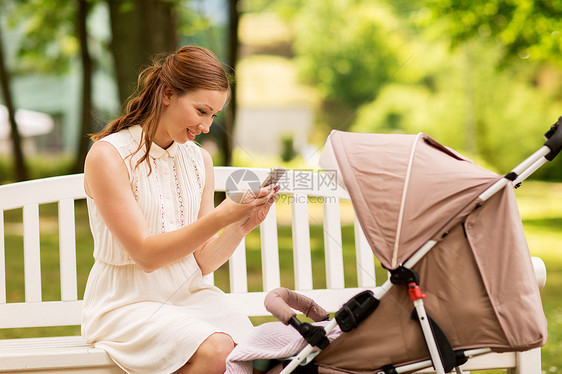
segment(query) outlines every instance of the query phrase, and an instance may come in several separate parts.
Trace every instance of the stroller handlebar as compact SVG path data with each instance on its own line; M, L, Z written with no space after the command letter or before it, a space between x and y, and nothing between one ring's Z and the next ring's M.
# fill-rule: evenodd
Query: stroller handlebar
M329 317L328 312L318 305L315 301L308 297L290 290L286 288L280 287L269 292L266 297L264 303L267 310L280 321L287 325L291 319L291 318L296 316L295 309L303 313L309 318L316 322L321 321Z
M544 145L548 147L551 151L545 158L550 161L554 159L562 149L562 117L560 117L557 122L553 125L545 135L545 137L547 140Z

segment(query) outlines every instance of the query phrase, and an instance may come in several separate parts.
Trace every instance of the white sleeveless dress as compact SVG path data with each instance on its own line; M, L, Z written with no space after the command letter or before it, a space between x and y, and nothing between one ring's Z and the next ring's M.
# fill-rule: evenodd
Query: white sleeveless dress
M198 264L192 254L177 262L161 268L151 273L146 273L134 263L110 232L96 208L95 201L87 199L91 229L94 240L94 254L95 262L88 279L84 297L82 324L82 335L88 343L105 350L118 365L129 373L172 373L183 366L206 338L217 331L230 335L237 342L246 337L253 327L249 319L229 303L221 290L205 282ZM130 157L138 148L142 133L141 126L134 126L108 136L102 139L115 147L123 158L129 172L131 189L153 234L175 230L197 220L205 178L203 158L199 147L192 142L181 144L174 143L166 151L153 143L151 147L149 160L152 170L150 174L147 162L142 162L136 169L137 160L143 155L143 149Z

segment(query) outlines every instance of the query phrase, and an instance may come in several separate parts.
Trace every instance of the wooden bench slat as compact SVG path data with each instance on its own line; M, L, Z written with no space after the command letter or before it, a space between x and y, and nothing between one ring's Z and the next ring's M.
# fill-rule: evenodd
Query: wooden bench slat
M264 221L260 225L260 235L262 262L262 273L263 291L270 291L280 286L279 252L278 245L278 239L276 215L276 206L272 205L268 214Z
M358 293L366 290L361 288L345 288L343 289L334 290L320 289L299 291L299 293L309 297L329 312L334 312L340 309L343 304ZM243 294L227 293L226 297L238 307L241 311L249 316L267 316L271 314L265 308L263 301L268 292L252 292Z
M488 370L511 368L516 367L516 354L512 353L491 353L471 358L466 364L462 366L463 371ZM435 373L435 371L431 369L425 369L415 372L418 373ZM519 374L524 374L527 372L524 371Z
M247 284L246 257L245 238L240 243L229 260L230 293L245 293L248 291Z
M103 366L110 367L115 367L114 363L104 350L93 347L85 342L79 335L75 337L58 337L19 339L0 340L0 371L12 371L25 369L26 371L33 370L40 370L91 367Z
M42 300L41 291L41 275L40 256L39 211L38 204L33 203L23 206L23 223L24 227L23 231L24 243L24 259L25 299L26 302L39 302Z
M19 208L28 204L43 204L56 202L60 200L69 198L76 199L81 199L86 197L83 185L84 178L82 174L71 175L40 179L10 184L0 186L0 193L3 197L0 200L0 210L7 210Z
M376 286L376 280L374 264L374 255L356 216L354 218L354 231L356 251L356 261L358 284L359 287L365 287L370 288Z
M4 217L3 210L0 210L0 304L6 303L7 300L6 295L6 275L5 252Z
M80 348L78 347L91 348L92 346L84 341L84 339L80 336L66 336L62 337L48 337L32 338L10 339L0 340L0 355L10 352L17 354L21 351L25 351L31 349L39 351L45 349L60 348L73 347Z
M326 281L328 289L337 289L345 287L344 280L343 263L342 240L339 204L339 199L325 199L323 203L324 212L323 216L324 228L324 238L326 269Z
M312 271L310 240L310 232L308 210L308 196L303 193L295 193L291 202L292 228L293 256L295 284L295 290L312 290L313 286Z
M13 303L8 303L0 306L1 310L0 329L7 328L17 328L47 326L59 326L80 325L81 321L81 310L83 301L60 301Z
M58 213L59 217L59 251L60 271L61 293L61 300L66 301L70 301L77 300L77 283L76 260L75 218L74 203L74 199L64 199L59 202L59 208Z

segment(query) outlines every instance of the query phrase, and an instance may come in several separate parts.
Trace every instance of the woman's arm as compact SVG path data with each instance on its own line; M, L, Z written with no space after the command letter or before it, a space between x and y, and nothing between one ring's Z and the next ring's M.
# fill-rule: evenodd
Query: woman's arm
M147 272L153 271L163 266L177 261L198 249L224 227L248 217L252 214L254 210L259 209L258 203L264 203L258 199L249 204L238 204L226 202L191 224L175 231L151 235L145 218L136 201L130 188L128 171L116 149L109 143L101 141L95 143L88 154L85 164L85 185L87 194L92 197L101 216L111 232L137 265Z
M265 217L271 206L275 201L278 188L263 188L258 195L258 199L266 199L258 205L260 208L254 211L252 215L229 225L219 235L215 235L199 249L195 251L194 255L204 275L211 273L217 269L228 260L244 236L262 221ZM205 167L205 183L199 215L200 219L213 212L214 200L214 175L212 158L208 152L202 149L204 157Z

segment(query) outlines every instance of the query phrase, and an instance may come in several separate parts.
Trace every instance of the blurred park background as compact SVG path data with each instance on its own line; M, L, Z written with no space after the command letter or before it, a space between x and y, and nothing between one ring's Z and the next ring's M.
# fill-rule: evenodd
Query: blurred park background
M0 13L0 183L79 172L90 144L87 135L100 129L118 114L135 87L137 74L158 54L169 52L189 43L210 48L226 65L235 78L232 99L212 127L209 134L196 139L213 154L215 164L269 168L277 165L314 171L324 142L331 129L359 132L408 133L425 132L491 170L503 174L541 146L544 132L562 115L562 0L181 0L1 0ZM517 193L531 251L545 260L548 271L546 288L542 292L551 337L543 352L544 372L562 372L562 172L562 156L540 169ZM80 244L86 274L91 262L91 240L86 232ZM21 269L16 265L6 272L15 285L11 300L17 300ZM287 235L290 252L290 230L284 234L281 226L280 239ZM5 219L19 219L16 211ZM20 335L0 331L0 336ZM17 231L10 240L19 241Z

